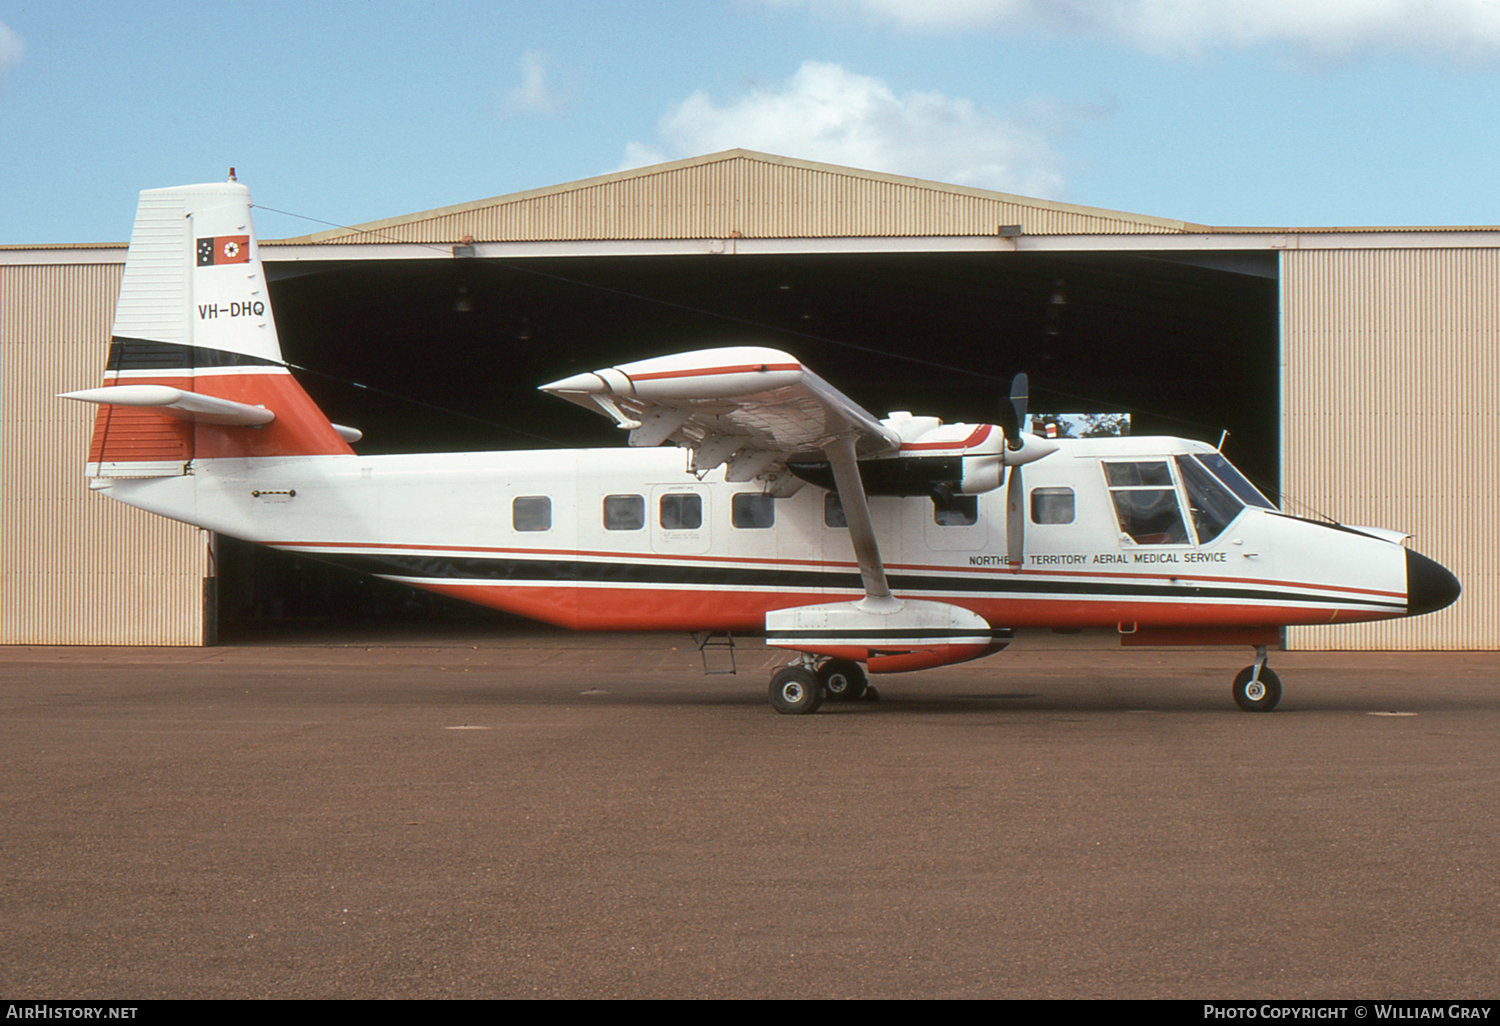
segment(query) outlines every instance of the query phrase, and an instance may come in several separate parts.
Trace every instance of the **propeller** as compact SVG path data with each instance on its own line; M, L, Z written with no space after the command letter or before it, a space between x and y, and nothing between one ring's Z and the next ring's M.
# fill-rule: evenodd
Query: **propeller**
M1007 497L1007 557L1009 566L1018 569L1022 566L1024 555L1024 490L1022 482L1022 466L1018 463L1008 468ZM1028 380L1026 374L1020 373L1013 378L1008 405L1001 403L1001 426L1009 453L1019 452L1023 447L1022 429L1025 423L1028 401Z

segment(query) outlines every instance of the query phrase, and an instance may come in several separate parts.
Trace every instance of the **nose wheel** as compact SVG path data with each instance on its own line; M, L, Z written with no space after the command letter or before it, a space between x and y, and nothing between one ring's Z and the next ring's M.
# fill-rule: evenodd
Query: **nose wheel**
M1268 712L1276 707L1282 695L1282 687L1278 676L1266 664L1267 654L1265 646L1257 646L1257 661L1244 669L1235 678L1232 689L1234 701L1240 709L1249 712Z

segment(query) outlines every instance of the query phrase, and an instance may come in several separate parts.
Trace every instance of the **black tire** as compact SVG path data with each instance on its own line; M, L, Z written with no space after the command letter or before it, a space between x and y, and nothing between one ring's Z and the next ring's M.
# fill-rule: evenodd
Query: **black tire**
M1251 666L1243 669L1236 677L1233 684L1233 695L1235 703L1243 710L1249 712L1269 712L1276 707L1282 697L1282 688L1278 676L1268 667L1262 667L1254 686L1251 685L1251 678L1255 667Z
M858 663L843 659L831 659L817 668L816 678L826 691L826 700L833 702L850 702L857 701L864 696L868 686L868 680L864 670Z
M796 666L782 668L772 676L769 690L770 702L777 712L788 715L807 715L817 711L824 699L824 691L813 672Z

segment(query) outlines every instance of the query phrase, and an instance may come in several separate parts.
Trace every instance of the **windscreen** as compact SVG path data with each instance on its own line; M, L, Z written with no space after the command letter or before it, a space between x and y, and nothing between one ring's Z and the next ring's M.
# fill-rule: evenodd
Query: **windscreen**
M1245 504L1273 510L1277 507L1263 495L1235 468L1220 453L1197 454L1194 458L1210 471L1236 496Z
M1217 537L1244 509L1245 504L1212 474L1192 458L1179 455L1176 459L1187 497L1189 510L1200 545Z

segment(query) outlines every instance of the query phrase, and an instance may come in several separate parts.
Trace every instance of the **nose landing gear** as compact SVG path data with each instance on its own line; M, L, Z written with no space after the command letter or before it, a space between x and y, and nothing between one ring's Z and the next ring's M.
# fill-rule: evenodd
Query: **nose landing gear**
M1235 678L1232 689L1234 700L1240 709L1249 712L1270 712L1279 702L1283 691L1279 678L1267 665L1267 646L1256 646L1256 662L1242 670Z

